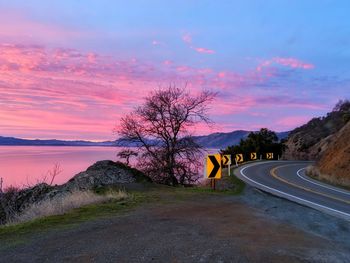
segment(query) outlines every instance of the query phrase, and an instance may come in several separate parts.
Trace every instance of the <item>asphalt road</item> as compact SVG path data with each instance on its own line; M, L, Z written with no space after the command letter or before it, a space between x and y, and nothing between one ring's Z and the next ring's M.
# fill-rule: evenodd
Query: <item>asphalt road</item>
M277 196L282 197L287 199L339 217L346 219L350 221L350 192L315 180L305 175L305 169L311 162L291 161L265 161L251 163L238 168L236 174L247 183L259 189Z

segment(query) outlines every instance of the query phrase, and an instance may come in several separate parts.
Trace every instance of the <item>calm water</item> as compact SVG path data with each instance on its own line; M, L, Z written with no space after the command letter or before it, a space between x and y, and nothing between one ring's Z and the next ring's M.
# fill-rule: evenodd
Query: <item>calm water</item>
M4 186L13 185L21 187L28 184L33 184L42 179L55 164L58 163L63 171L56 178L54 183L60 184L65 182L79 172L84 170L95 162L101 160L117 160L116 154L121 148L111 147L71 147L31 146L0 146L0 177L2 177L4 181Z
M79 172L84 171L91 165L97 161L102 160L117 160L116 154L120 151L121 148L113 147L76 147L54 146L0 146L0 178L2 177L4 181L4 187L11 185L22 187L28 185L32 185L43 179L47 175L49 170L52 170L55 164L59 164L62 171L55 179L54 184L60 184L64 183ZM208 153L214 153L218 151L217 149L207 149Z

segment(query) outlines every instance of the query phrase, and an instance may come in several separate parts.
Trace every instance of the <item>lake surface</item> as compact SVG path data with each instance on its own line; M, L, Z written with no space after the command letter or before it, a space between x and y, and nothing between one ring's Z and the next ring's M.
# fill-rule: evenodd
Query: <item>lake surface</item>
M62 171L54 180L53 184L61 184L66 182L79 172L84 171L90 166L97 161L104 160L118 160L116 155L123 148L115 147L101 147L55 146L0 146L0 176L4 182L3 187L11 185L21 187L35 184L42 181L46 175L49 184L48 171L52 170L55 164L59 164ZM207 153L215 153L219 149L207 149Z
M101 160L117 160L116 154L120 151L120 148L114 147L78 147L56 146L0 146L0 178L3 178L5 187L11 185L22 187L25 185L32 185L43 179L47 175L48 171L52 169L56 163L60 165L62 171L55 179L54 184L61 184L65 182L76 174L87 169L91 165L95 162Z

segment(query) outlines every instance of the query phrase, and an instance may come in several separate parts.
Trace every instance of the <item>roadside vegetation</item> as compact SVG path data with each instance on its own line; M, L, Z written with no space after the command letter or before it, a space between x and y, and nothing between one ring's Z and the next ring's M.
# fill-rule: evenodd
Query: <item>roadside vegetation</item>
M244 155L244 160L249 160L251 156L249 156L251 152L256 152L258 157L263 154L270 153L274 153L274 158L276 159L281 155L285 148L284 141L280 142L275 132L272 131L266 128L262 128L257 132L250 132L246 139L241 139L239 144L237 145L228 146L226 149L220 150L221 154L238 154L240 153Z
M313 165L311 165L306 168L306 174L312 178L329 184L333 185L337 187L343 188L347 190L350 190L350 180L348 177L336 176L335 175L331 176L327 174L320 172L320 169L317 167Z
M47 199L38 203L32 204L19 214L13 217L9 224L15 224L30 221L39 218L55 215L61 215L71 211L71 210L89 205L103 203L111 201L118 201L127 199L128 195L125 191L117 190L119 191L110 191L103 195L99 195L92 191L79 191L69 192L63 195L54 197L53 199Z
M128 194L124 191L120 190L116 191L109 191L102 194L98 194L93 191L77 191L61 193L51 198L46 198L42 200L36 200L34 199L25 206L25 209L21 210L19 209L20 197L20 191L26 191L26 189L22 190L12 187L6 189L6 191L0 194L0 215L2 220L2 224L8 225L21 223L44 217L55 215L61 215L77 208L83 207L88 205L97 204L114 201L124 200L128 198Z
M0 241L1 245L0 249L3 248L25 242L27 235L37 234L38 233L57 229L74 227L84 222L98 219L120 214L125 212L141 203L146 202L151 198L146 196L141 193L129 193L126 197L121 199L115 198L110 199L103 196L99 200L105 199L105 201L86 205L81 207L73 208L62 214L46 216L28 221L15 224L9 224L0 226ZM106 189L103 191L111 191Z

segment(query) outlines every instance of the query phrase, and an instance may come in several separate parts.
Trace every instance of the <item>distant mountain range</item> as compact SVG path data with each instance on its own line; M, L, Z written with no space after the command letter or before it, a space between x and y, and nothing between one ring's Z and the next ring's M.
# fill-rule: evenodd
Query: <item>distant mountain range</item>
M33 140L16 138L12 137L4 137L0 136L0 145L13 146L104 146L108 147L120 145L118 140L114 141L93 142L80 140L72 141L58 140L54 139L50 140L43 140L37 139ZM204 147L209 148L223 149L228 146L238 144L240 140L246 138L251 131L238 130L233 132L225 133L213 133L208 135L202 136L194 136L195 141ZM279 139L283 139L287 137L289 132L281 132L277 134ZM127 145L123 144L123 146L136 146L131 144Z
M36 140L24 139L17 138L11 137L4 137L0 136L0 145L17 146L115 146L115 142L111 141L97 142L86 141L80 140L73 141L59 140L54 139L46 140L34 139Z

